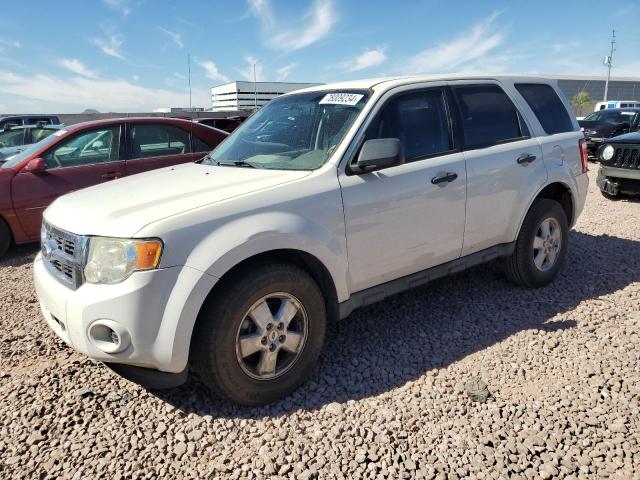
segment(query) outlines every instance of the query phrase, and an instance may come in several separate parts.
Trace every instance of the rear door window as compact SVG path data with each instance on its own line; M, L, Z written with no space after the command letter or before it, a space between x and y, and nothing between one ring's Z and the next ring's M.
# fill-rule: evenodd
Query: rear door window
M191 152L189 136L188 132L172 125L158 124L133 124L131 127L131 137L132 159L186 154Z
M457 100L461 118L465 148L470 149L482 148L518 140L529 137L529 132L514 104L502 89L496 85L485 84L477 85L455 86L453 89Z
M550 135L558 133L569 132L574 130L574 126L564 105L553 88L545 84L515 84L515 87L525 100L533 111L546 133Z
M57 131L51 128L36 128L31 130L31 134L32 136L31 141L32 143L36 143L45 138L51 135Z

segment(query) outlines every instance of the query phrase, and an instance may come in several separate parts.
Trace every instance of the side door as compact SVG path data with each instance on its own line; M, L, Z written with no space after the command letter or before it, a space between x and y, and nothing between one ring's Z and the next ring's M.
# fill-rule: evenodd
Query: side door
M547 173L539 143L531 137L530 129L514 103L498 82L488 81L473 82L451 82L461 133L467 170L467 201L463 256L500 244L515 241L514 234L530 199L546 181Z
M443 85L420 89L403 87L390 92L379 102L380 106L367 126L361 142L376 138L400 138L406 163L378 171L351 175L348 166L339 174L344 209L351 287L352 293L459 258L462 246L465 216L466 180L465 161L454 140L446 89ZM451 181L441 181L446 176Z
M125 169L125 176L174 165L194 161L198 156L193 154L191 145L190 132L171 124L146 122L144 123L128 123L127 130L128 146L129 146Z
M124 164L120 159L121 131L120 125L110 125L82 131L72 134L54 145L41 155L46 164L46 169L38 172L21 171L12 179L12 197L15 211L27 236L34 240L38 238L43 211L58 197L69 192L104 182L121 176ZM96 198L96 202L104 200Z

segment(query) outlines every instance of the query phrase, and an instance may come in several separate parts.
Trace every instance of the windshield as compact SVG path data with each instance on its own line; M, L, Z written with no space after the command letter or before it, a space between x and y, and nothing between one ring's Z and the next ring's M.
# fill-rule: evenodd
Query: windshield
M1 168L7 169L12 167L18 164L33 154L40 149L49 145L53 143L57 140L59 135L51 135L38 142L28 146L26 149L14 156L9 160L4 163ZM63 133L66 131L57 131Z
M317 169L325 163L337 147L368 99L368 91L329 92L323 91L279 97L271 101L241 125L226 141L221 144L203 160L203 164L245 166L259 168L295 170L310 170Z
M611 123L617 123L630 122L635 112L631 112L611 111L603 110L601 111L595 112L585 117L584 121L597 121Z

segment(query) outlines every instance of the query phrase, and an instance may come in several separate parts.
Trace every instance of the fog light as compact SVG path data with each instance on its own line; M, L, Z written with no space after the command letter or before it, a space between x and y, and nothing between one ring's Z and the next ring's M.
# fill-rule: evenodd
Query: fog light
M88 335L94 345L103 352L111 354L118 353L126 349L130 343L130 338L128 332L120 325L116 322L111 320L98 320L89 326Z

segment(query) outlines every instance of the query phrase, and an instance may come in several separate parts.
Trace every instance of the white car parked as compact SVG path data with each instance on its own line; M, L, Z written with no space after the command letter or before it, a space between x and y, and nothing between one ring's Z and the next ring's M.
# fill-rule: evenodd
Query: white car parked
M501 258L508 279L527 287L541 287L552 281L566 256L569 230L583 209L588 186L586 152L583 137L554 81L545 78L510 76L383 78L319 86L278 97L255 114L201 162L166 168L96 186L61 197L44 212L42 250L34 262L35 283L42 311L51 328L73 348L107 363L126 376L168 386L184 381L189 363L208 387L231 400L248 406L272 402L295 390L308 375L321 352L327 322L345 317L356 308L483 262Z

